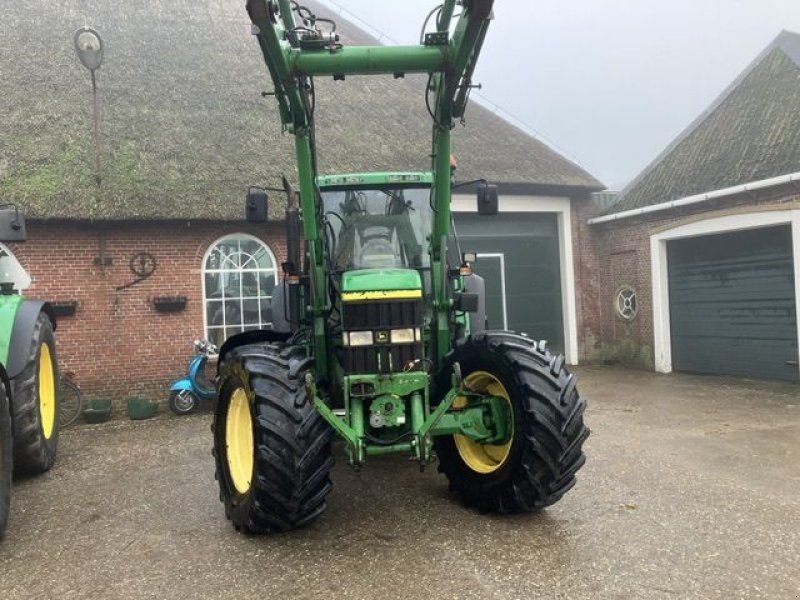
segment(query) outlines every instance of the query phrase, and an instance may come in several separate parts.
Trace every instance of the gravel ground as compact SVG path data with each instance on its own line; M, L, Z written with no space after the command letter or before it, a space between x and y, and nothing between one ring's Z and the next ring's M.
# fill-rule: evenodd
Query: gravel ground
M587 420L593 432L586 445L588 460L577 485L560 503L540 513L507 517L481 515L456 503L433 467L421 476L415 464L400 457L372 458L361 474L354 473L340 459L333 473L335 486L326 514L310 527L284 535L249 537L236 533L224 516L213 475L209 414L78 427L63 431L57 466L44 476L14 482L10 527L0 547L0 598L161 598L492 598L503 599L566 598L800 598L800 385L679 375L667 375L599 368L580 368L582 394L590 401Z

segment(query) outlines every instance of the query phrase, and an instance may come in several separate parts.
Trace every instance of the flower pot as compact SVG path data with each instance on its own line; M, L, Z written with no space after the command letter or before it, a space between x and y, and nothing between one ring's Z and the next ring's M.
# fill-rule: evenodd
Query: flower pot
M88 405L84 408L83 415L86 423L101 423L109 420L113 411L112 401L109 399L93 399L88 401Z
M184 296L178 296L174 297L157 297L153 298L153 305L158 312L170 313L173 312L179 312L185 309L187 302L187 298Z
M54 315L58 318L61 317L67 317L72 316L75 314L78 304L78 300L71 300L67 301L55 301L49 302Z
M127 399L127 406L130 419L137 420L147 419L153 417L158 411L158 402L141 398L132 397Z

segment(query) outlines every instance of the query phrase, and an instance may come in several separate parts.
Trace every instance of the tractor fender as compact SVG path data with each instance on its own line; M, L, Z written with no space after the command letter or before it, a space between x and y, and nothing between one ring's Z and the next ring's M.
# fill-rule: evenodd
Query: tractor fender
M231 336L225 341L219 350L217 368L217 374L219 375L221 366L224 362L227 354L235 348L244 345L265 342L283 342L289 339L292 334L288 333L280 332L269 329L262 329L260 330L248 331Z
M55 332L56 326L56 319L50 304L40 300L24 300L20 304L15 317L10 343L6 368L9 379L13 379L20 374L25 366L30 350L30 346L36 321L40 313L44 312L50 320Z

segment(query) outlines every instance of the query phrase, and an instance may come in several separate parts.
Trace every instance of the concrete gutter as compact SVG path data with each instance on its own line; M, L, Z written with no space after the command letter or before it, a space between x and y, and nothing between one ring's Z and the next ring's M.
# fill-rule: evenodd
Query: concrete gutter
M790 174L779 176L721 189L701 194L694 195L662 203L588 219L587 223L591 225L614 221L665 210L705 202L716 198L720 198L757 190L800 181L800 171Z

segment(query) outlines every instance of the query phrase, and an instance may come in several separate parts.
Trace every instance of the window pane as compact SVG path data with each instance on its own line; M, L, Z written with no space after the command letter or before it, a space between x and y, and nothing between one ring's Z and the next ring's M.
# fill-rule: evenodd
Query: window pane
M219 247L215 247L211 252L208 257L206 261L205 270L213 270L220 269L221 259Z
M259 270L260 269L270 269L274 268L273 262L269 254L264 247L261 247L255 255Z
M224 328L209 327L206 337L208 340L219 348L225 341Z
M258 288L258 275L254 272L243 272L241 276L242 288L242 297L258 297L259 293Z
M222 301L206 301L206 320L209 327L224 326L224 321L222 309Z
M212 298L221 297L222 285L222 277L220 273L205 273L205 288L206 298Z
M258 299L243 300L244 314L244 324L249 325L258 325L260 322L260 311L259 313L260 303Z
M274 273L263 273L259 274L260 292L262 296L271 296L275 285L275 277Z

